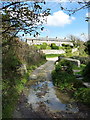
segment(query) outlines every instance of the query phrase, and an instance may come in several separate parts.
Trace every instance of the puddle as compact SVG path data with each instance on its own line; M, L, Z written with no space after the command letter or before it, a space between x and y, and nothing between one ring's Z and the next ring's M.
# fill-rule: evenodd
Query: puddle
M37 69L32 73L30 77L32 77L30 81L28 83L27 95L26 94L21 96L19 104L14 114L14 118L32 118L30 119L37 118L52 118L50 119L57 118L62 118L60 119L69 118L78 118L76 119L80 118L80 119L85 117L86 118L88 114L88 109L85 108L85 112L83 109L84 107L80 105L77 107L77 104L73 101L75 100L70 99L70 97L66 94L61 92L60 90L53 86L51 75L51 72L54 68L54 62L52 61L47 61L46 63ZM79 106L80 110L80 112L78 108ZM29 90L30 88L30 92ZM34 75L36 76L33 76ZM27 97L27 100L26 98Z
M33 72L34 73L32 74L37 76L37 82L34 83L30 88L30 92L28 98L28 102L32 107L34 110L38 110L38 108L39 106L40 108L39 103L43 102L41 103L44 103L47 108L49 108L49 110L54 111L59 111L57 112L62 111L73 112L77 112L79 111L76 104L70 101L70 98L69 100L67 95L66 97L65 94L58 92L53 85L51 77L51 72L54 68L54 63L53 61L49 61L37 69Z
M67 104L62 102L60 99L60 98L57 97L55 88L54 87L52 82L50 81L46 81L42 82L37 82L33 85L32 85L30 89L30 93L28 97L28 103L31 104L32 104L32 108L35 109L39 106L38 103L40 102L44 102L45 105L52 111L57 111L55 112L59 111L57 112L61 111L74 112L74 113L79 111L78 110L78 109L75 103L70 103L68 102ZM64 96L65 98L65 95Z

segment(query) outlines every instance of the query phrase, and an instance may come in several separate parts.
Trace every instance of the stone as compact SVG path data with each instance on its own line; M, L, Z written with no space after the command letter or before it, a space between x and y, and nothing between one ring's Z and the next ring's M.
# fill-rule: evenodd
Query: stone
M29 80L36 80L37 79L37 75L30 75L29 78Z
M17 72L22 75L25 75L23 74L27 73L27 71L26 64L22 64L19 68L18 70L17 68Z
M65 59L72 62L73 63L79 67L80 67L80 60L70 58L62 57L58 57L59 60L64 59Z
M86 82L83 82L83 86L84 85L88 88L90 88L90 83Z
M79 78L75 78L78 80L83 80L83 77L77 77Z

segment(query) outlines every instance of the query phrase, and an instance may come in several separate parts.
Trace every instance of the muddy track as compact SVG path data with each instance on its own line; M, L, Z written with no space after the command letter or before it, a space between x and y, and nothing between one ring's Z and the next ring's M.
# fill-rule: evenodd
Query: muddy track
M83 107L83 110L80 110L79 106L73 101L70 100L68 96L61 93L60 92L57 96L57 91L53 85L51 75L51 73L54 68L54 61L49 61L35 70L34 71L30 76L30 81L35 81L28 87L29 89L28 94L25 94L25 92L23 92L17 106L15 112L14 110L13 118L21 118L25 119L26 118L33 119L33 118L37 119L41 119L46 118L46 119L55 118L63 119L64 118L71 119L85 118L87 119L89 117L88 109L85 109L85 107Z

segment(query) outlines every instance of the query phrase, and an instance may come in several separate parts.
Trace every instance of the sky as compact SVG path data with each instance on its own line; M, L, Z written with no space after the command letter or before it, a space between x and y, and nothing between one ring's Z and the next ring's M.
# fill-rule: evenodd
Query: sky
M43 24L44 28L44 29L41 33L40 31L40 35L37 37L44 37L48 36L50 38L56 38L54 37L62 38L70 36L68 35L73 35L81 37L82 39L86 37L87 37L88 33L88 24L85 20L86 15L87 17L88 11L87 9L83 9L70 16L69 16L67 12L61 10L60 7L59 3L58 1L60 0L52 0L52 2L49 1L51 0L45 0L47 1L45 5L45 8L49 8L51 9L51 13L47 18L47 23L45 23ZM63 2L63 6L66 7L73 9L71 8L75 7L74 8L79 6L75 3L77 2L73 2L73 4L71 5L67 2ZM26 36L24 37L31 37L28 35ZM64 0L62 1L66 1L68 0ZM83 34L84 32L85 36Z

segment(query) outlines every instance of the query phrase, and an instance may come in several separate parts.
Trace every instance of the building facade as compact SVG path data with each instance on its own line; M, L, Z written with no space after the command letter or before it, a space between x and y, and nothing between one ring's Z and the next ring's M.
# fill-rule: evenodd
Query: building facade
M43 43L47 43L48 45L52 45L50 44L54 43L58 46L62 46L62 44L68 44L72 46L73 46L73 44L70 40L66 39L55 38L51 38L45 37L47 38L27 38L26 41L29 45L41 45Z

